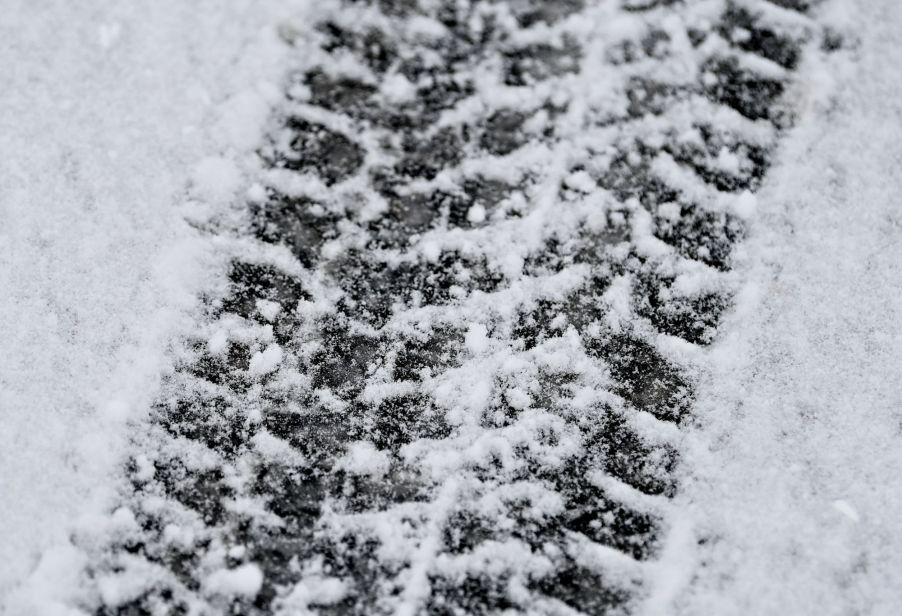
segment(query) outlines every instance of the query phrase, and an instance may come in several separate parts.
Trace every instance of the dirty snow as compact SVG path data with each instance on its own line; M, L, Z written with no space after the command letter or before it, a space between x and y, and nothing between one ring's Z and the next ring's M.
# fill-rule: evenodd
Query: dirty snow
M710 359L711 373L699 399L700 430L695 433L685 468L695 469L684 485L682 520L675 525L670 566L661 584L672 600L654 604L658 613L741 615L768 614L817 615L863 614L888 616L902 611L902 352L902 67L902 7L893 0L834 2L826 17L858 35L861 47L849 54L808 59L795 95L802 104L802 120L788 138L765 188L758 195L759 218L743 259L748 284ZM705 543L696 550L688 524Z
M278 46L273 26L277 2L151 2L137 3L10 0L4 4L0 30L0 54L4 87L0 93L0 361L0 415L0 604L30 571L32 580L18 592L18 610L34 614L21 597L31 594L49 599L81 558L65 544L70 524L100 510L117 486L113 476L122 461L126 422L146 408L166 363L165 348L189 317L213 259L212 252L182 220L192 178L203 197L226 198L237 184L239 150L258 137L260 118L266 116L267 79L279 77Z

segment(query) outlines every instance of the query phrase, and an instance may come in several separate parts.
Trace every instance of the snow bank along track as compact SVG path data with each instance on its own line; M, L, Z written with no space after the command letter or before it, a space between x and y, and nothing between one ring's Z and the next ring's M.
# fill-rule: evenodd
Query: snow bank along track
M809 20L809 0L735 1L624 0L594 2L377 0L321 5L318 22L283 31L298 57L247 199L247 229L232 233L231 273L163 388L149 422L140 429L128 471L133 489L113 516L115 531L91 556L96 614L590 614L629 613L650 589L649 570L666 531L680 426L692 418L692 357L710 340L732 293L731 258L780 132L791 120L791 105L783 96L804 42L822 36Z

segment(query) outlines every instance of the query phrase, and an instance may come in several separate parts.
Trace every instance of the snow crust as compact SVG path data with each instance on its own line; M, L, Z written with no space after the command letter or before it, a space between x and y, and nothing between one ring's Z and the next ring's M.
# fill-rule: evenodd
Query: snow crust
M241 182L242 153L258 140L282 66L275 24L291 3L252 0L136 3L8 0L0 20L0 69L4 84L0 96L0 417L0 612L15 614L71 613L54 601L78 596L76 575L83 557L67 543L72 528L92 524L118 488L116 476L125 455L126 427L147 409L167 364L166 345L194 323L198 293L217 261L216 249L184 220L229 197Z
M748 283L709 358L708 381L699 389L699 428L688 439L683 489L670 546L664 553L658 593L649 604L649 613L742 615L759 614L827 615L852 614L889 615L902 611L902 441L902 170L902 65L902 6L890 0L828 3L823 19L860 43L854 50L828 56L814 51L799 71L800 83L790 95L800 100L800 124L791 132L758 200L752 238L742 249L743 273Z

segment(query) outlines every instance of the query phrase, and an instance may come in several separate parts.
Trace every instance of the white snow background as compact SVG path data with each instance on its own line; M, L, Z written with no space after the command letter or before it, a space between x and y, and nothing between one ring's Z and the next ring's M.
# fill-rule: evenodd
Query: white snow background
M686 473L676 507L682 510L651 613L730 616L787 615L835 616L846 615L895 616L902 613L902 5L895 0L834 0L823 7L821 20L845 35L849 50L830 56L813 50L798 71L798 82L788 95L799 111L799 123L783 142L774 166L758 196L759 210L750 239L740 250L740 271L748 282L709 357L709 377L700 392L696 412L702 427L690 436L683 467ZM693 550L697 538L707 541Z
M226 198L237 184L242 152L254 146L268 111L266 101L283 71L275 26L290 3L252 0L182 2L171 0L65 2L60 0L6 0L0 4L0 578L0 607L16 613L39 614L32 601L39 599L52 614L57 593L64 594L66 571L74 571L65 546L71 527L102 511L118 486L116 473L125 459L127 422L148 408L165 364L167 344L191 323L198 292L215 260L215 249L183 220L186 215L203 215L203 208L189 199L189 187L206 200ZM34 570L46 549L39 571L25 587L11 590Z

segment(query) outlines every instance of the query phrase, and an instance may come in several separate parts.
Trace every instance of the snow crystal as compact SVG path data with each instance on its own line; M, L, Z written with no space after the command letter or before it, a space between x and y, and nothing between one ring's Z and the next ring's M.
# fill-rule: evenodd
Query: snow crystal
M273 322L280 313L283 307L277 302L266 300L257 300L256 305L258 311L268 322Z
M308 609L312 605L327 606L338 603L346 596L348 589L346 583L338 578L316 575L305 579L298 583L285 598L279 601L278 614L286 616L312 616L316 613Z
M506 390L505 393L505 398L509 405L513 408L521 411L527 409L530 405L532 401L531 396L521 388L512 387Z
M254 203L263 203L267 198L267 194L265 189L260 183L254 183L246 190L246 195L249 200Z
M398 72L389 75L384 78L380 86L380 90L384 97L391 102L404 102L409 100L416 94L416 87L402 73Z
M207 348L211 354L218 355L222 353L227 349L228 343L228 333L223 330L218 330L211 336L207 342Z
M603 295L603 299L609 308L606 318L608 325L615 331L619 331L623 324L628 322L632 313L631 302L631 292L632 286L629 277L625 276L619 276L614 279L609 287Z
M122 573L123 574L100 575L96 581L97 587L101 600L105 606L114 608L137 598L147 589L147 580L139 576Z
M596 183L586 171L580 171L570 174L565 180L566 187L589 194L593 193L597 187Z
M256 353L251 357L249 367L249 373L255 375L263 375L268 374L276 370L283 359L283 349L277 344L271 344L265 349Z
M346 455L341 462L342 468L354 475L363 475L378 478L382 477L389 469L390 461L387 453L376 449L374 445L367 441L359 441L351 444Z
M232 569L223 569L215 572L206 578L203 590L212 595L255 597L261 589L263 581L263 573L257 564L248 563Z
M163 530L163 537L166 542L184 548L190 548L193 544L195 538L193 531L189 528L184 527L171 523L165 526Z
M729 173L736 175L741 171L740 158L734 153L724 146L719 152L715 162L718 168Z
M155 470L154 466L145 454L140 454L134 458L136 469L133 477L140 482L147 482L154 476Z
M285 460L298 464L303 463L303 456L286 441L275 436L265 430L262 430L253 436L253 441L255 448L268 458L272 459Z
M407 22L407 27L411 33L427 39L440 38L446 34L447 30L445 26L438 21L422 15L413 15Z
M431 263L436 263L441 255L441 247L438 243L429 241L424 241L420 243L419 248L425 259Z
M484 353L489 347L489 340L487 334L487 327L483 324L475 323L470 325L465 335L465 343L470 352L477 355Z
M467 220L472 223L476 224L484 222L486 218L486 211L484 206L478 203L470 207L467 213Z
M128 507L118 507L111 516L112 527L119 532L128 532L139 528L134 514Z

